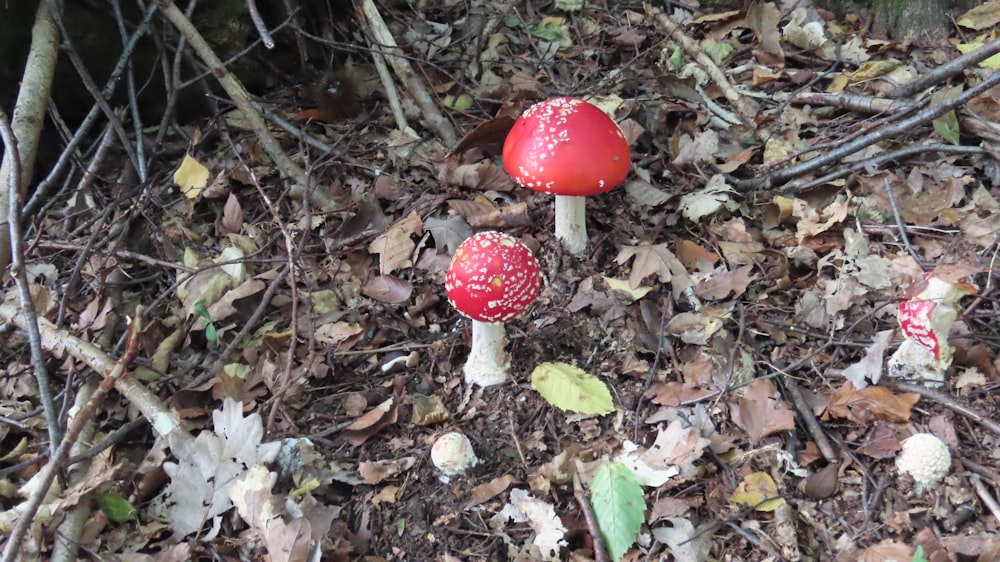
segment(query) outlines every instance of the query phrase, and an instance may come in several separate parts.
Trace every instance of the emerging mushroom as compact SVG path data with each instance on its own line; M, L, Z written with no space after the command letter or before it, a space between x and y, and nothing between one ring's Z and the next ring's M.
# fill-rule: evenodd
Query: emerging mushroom
M927 433L917 433L902 441L902 449L896 459L896 465L898 470L913 477L915 483L914 491L919 494L939 483L951 468L951 457L947 444L933 434Z
M472 342L469 356L464 368L465 382L485 387L502 383L507 379L509 357L504 350L504 322L514 319L527 309L536 299L540 289L540 267L529 249L515 238L500 232L489 231L476 234L464 241L457 250L446 275L446 288L449 301L458 311L472 320Z
M507 135L502 152L504 166L509 175L521 186L540 192L555 194L555 232L567 252L577 255L584 250L588 239L585 218L585 197L609 191L624 181L630 168L630 150L626 139L615 121L596 106L583 100L569 97L558 97L535 104L524 112Z
M479 461L475 454L470 441L462 432L450 432L440 435L431 447L431 459L433 464L442 474L442 480L447 482L448 477L464 473L467 469L476 465Z

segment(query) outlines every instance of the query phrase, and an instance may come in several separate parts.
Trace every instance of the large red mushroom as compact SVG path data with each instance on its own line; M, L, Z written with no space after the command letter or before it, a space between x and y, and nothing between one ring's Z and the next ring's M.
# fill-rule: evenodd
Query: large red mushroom
M585 218L585 197L609 191L623 182L629 172L631 159L628 143L616 122L596 106L583 100L569 97L557 97L533 105L522 114L508 134L502 152L504 166L509 175L521 186L535 191L555 194L555 231L565 250L572 254L579 254L585 249L588 240Z
M515 238L501 232L489 231L476 234L464 241L456 251L446 275L446 289L449 302L461 313L472 320L472 344L464 370L466 383L485 387L506 382L510 359L504 349L505 323L521 315L536 299L540 289L540 267L529 248Z

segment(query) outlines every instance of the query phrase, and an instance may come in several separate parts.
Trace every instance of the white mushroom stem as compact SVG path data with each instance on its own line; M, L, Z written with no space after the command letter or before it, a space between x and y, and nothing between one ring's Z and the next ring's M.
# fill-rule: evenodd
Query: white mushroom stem
M555 195L555 236L561 241L565 251L575 255L584 251L588 242L588 238L585 217L586 197L578 196L569 196Z
M500 384L507 380L510 357L504 350L505 330L503 323L490 323L473 320L471 349L464 368L465 382L469 384L474 384L484 387Z

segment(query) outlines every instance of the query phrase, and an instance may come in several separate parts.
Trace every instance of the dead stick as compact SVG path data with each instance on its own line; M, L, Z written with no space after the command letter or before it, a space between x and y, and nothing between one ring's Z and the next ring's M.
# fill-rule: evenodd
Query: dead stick
M1000 435L1000 424L965 405L961 404L952 398L944 394L925 387L920 385L894 380L887 380L883 378L882 383L891 388L906 392L914 393L945 406L951 410L975 421L984 427L997 435Z
M415 72L407 59L402 57L396 42L372 0L362 0L362 12L369 27L374 40L386 52L388 61L397 75L403 82L414 101L420 109L426 122L439 136L443 144L450 148L457 144L457 135L451 124L441 113L435 100Z
M592 538L595 562L610 562L603 544L602 536L591 506L585 494L577 471L573 474L574 495L580 506Z

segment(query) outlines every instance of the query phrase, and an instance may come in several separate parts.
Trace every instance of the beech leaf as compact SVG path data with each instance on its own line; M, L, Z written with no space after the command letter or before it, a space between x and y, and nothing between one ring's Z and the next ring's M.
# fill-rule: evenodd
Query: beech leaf
M614 560L618 561L622 558L634 542L644 520L646 507L641 487L632 471L623 463L607 461L598 468L590 485L590 498L597 524L609 553Z
M602 381L578 368L564 363L550 363L546 362L535 368L531 376L531 385L537 391L552 405L562 410L585 414L605 415L616 410L609 390Z

